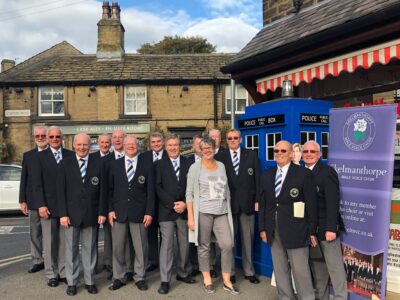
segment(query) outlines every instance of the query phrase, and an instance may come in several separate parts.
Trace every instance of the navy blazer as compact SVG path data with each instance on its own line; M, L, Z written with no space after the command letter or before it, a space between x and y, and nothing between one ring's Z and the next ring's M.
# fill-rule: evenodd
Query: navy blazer
M85 227L98 225L98 215L107 216L107 210L100 205L100 194L102 177L101 176L101 162L99 156L94 153L89 155L87 166L86 174L83 182L81 175L78 161L76 155L63 159L59 166L59 171L57 181L57 187L59 211L60 217L67 216L70 218L71 225L75 227Z
M149 215L154 217L155 201L155 191L153 166L146 164L144 160L139 155L134 177L129 184L127 178L124 158L112 161L110 165L108 177L108 187L109 191L108 196L108 211L114 211L116 215L116 221L121 223L126 222L142 223L145 215Z
M334 168L320 162L317 162L312 171L315 183L317 185L318 199L317 205L318 209L318 217L317 232L318 240L326 240L325 235L326 231L331 231L339 234L340 231L344 231L344 225L339 211L340 205L340 193L338 176Z
M237 176L233 166L230 150L224 151L223 162L225 166L231 195L231 204L232 214L237 214L244 213L248 215L254 214L255 210L255 202L258 202L258 198L260 193L259 183L260 173L258 155L256 151L243 148L240 148L239 172Z
M49 146L46 150L39 152L37 156L39 158L36 160L33 181L33 190L35 201L39 207L47 207L50 212L50 218L58 218L59 214L57 196L57 186L58 165L55 158L53 152ZM71 156L75 156L75 153L73 151L62 148L62 158L65 159Z
M270 168L263 173L261 180L261 188L259 216L259 231L266 231L268 243L270 243L275 231L275 216L277 211L277 217L279 224L279 235L284 247L288 249L299 248L310 245L310 235L316 235L317 211L317 193L316 188L311 171L303 167L291 163L282 186L282 189L277 199L275 195L275 180L277 167ZM294 217L294 211L293 207L295 202L305 202L305 208L304 218L300 218Z
M187 212L180 214L176 213L173 208L175 201L181 201L186 202L186 176L191 164L187 158L180 156L180 164L179 181L177 180L175 171L171 160L168 156L164 156L155 166L156 182L156 194L158 198L158 222L167 221L175 221L178 217L187 218Z
M39 207L35 200L33 190L33 177L35 165L35 161L37 160L37 155L39 152L37 147L33 149L24 153L22 163L22 169L20 182L19 197L19 203L26 202L30 210L37 210Z

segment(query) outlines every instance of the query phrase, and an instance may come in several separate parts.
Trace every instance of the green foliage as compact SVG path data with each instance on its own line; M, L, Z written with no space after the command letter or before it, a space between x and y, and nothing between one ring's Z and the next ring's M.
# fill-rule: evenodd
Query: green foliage
M198 36L196 37L180 37L176 35L174 36L165 36L163 40L159 42L154 44L146 43L141 45L141 47L136 51L141 54L181 54L204 53L212 53L216 51L216 47L207 41L207 39Z

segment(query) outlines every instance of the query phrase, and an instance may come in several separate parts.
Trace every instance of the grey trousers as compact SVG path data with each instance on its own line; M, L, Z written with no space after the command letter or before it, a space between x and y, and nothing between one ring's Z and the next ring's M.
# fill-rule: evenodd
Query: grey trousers
M293 249L287 249L283 247L278 230L277 221L276 223L275 234L272 238L270 246L275 275L278 291L278 297L282 300L291 300L296 299L292 285L291 272L292 271L297 293L297 298L300 300L315 300L314 288L313 287L311 273L309 265L309 246Z
M40 222L42 226L43 242L44 261L45 267L45 273L46 277L50 279L59 277L65 278L65 230L61 227L59 222L59 218L49 218L47 219L41 218Z
M43 250L42 231L42 227L38 210L29 210L30 233L30 246L31 250L32 262L34 264L39 264L44 262L43 255Z
M335 240L330 242L324 241L320 241L319 244L321 250L324 256L322 259L310 259L311 267L314 277L314 281L316 292L316 296L321 300L328 300L329 298L328 281L330 276L334 292L334 299L347 299L348 293L346 275L343 263L342 253L340 239L336 238Z
M232 268L233 243L228 220L228 216L226 214L222 215L216 215L201 213L199 214L198 245L198 258L200 271L205 272L210 272L210 251L211 235L213 232L217 240L218 245L221 250L221 271L225 273L230 273Z
M126 251L126 242L128 234L131 236L135 253L134 270L134 278L135 282L142 280L144 280L147 261L148 250L147 231L142 223L135 223L129 222L127 227L127 223L114 222L114 226L112 228L113 259L113 273L114 279L118 279L122 281L124 276L127 271L127 263L125 255Z
M160 232L161 232L160 263L160 272L161 282L170 282L171 278L174 258L174 233L176 233L178 248L177 274L182 277L187 277L191 272L191 265L189 261L189 250L188 233L187 220L181 219L180 218L175 221L171 221L159 222Z
M254 215L249 215L242 213L238 215L233 215L234 236L237 240L237 233L240 226L240 237L241 245L242 263L245 276L254 276L255 272L252 260L253 246L254 233L255 219ZM235 275L235 262L236 246L236 242L233 253L232 271L230 275Z
M84 277L84 281L86 285L95 285L95 269L97 258L97 226L86 227L84 228L70 226L68 229L65 229L65 239L66 243L65 258L65 268L68 285L77 285L78 281L80 264L79 245L81 240L82 261Z

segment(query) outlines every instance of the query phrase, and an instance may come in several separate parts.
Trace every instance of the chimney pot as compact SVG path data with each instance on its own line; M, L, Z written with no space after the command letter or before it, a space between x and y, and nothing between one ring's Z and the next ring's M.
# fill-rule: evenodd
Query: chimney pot
M108 1L103 1L103 5L102 8L103 10L102 19L106 19L110 18L111 13L111 9Z
M120 8L117 2L112 2L112 13L111 18L113 19L120 20Z

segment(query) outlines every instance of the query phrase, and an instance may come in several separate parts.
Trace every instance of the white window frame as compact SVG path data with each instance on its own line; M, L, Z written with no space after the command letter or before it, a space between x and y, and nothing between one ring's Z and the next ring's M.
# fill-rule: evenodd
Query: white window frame
M254 134L252 135L246 135L245 137L246 149L257 150L258 152L259 146L259 142L260 142L259 138L259 134ZM254 138L256 135L258 138L258 142L257 146L254 146ZM253 146L248 146L248 138L251 138L252 144Z
M328 159L328 154L329 138L329 132L321 132L321 158L324 159ZM323 139L324 141L323 136L325 133L327 137L326 136L327 144L323 144ZM323 156L323 149L325 149L326 147L326 157Z
M235 85L235 114L243 114L246 112L243 110L238 111L238 101L240 100L244 100L246 101L246 105L244 106L248 106L248 93L247 91L242 85L238 84L239 85ZM231 94L230 96L231 91L231 87L230 85L226 85L225 88L225 114L231 114L231 104L230 106L231 100ZM237 98L238 93L238 89L244 89L246 96L245 98Z
M62 86L42 86L44 87L39 87L38 92L38 108L39 116L64 116L65 114L65 96L64 87ZM52 113L43 113L42 110L42 102L51 102L52 104ZM42 100L41 98L43 89L51 89L51 99L49 100ZM63 112L61 113L54 113L54 102L63 102ZM57 89L62 89L63 96L63 100L58 99L54 99L54 90Z
M274 149L277 142L277 137L278 133L280 136L280 140L278 141L282 140L282 132L275 132L271 133L266 133L266 142L265 140L266 146L266 161L273 161L275 159L274 154L272 158L273 159L269 159L268 154L268 150L270 149ZM269 135L273 135L273 145L268 145L268 137Z
M124 114L127 115L147 115L148 111L148 107L147 90L147 86L143 85L126 85L124 88ZM145 101L145 111L128 111L127 102L128 101ZM130 88L140 89L144 89L144 99L127 99L127 93Z
M311 140L316 141L314 142L318 142L316 140L317 136L315 131L300 131L300 141L302 146L307 142ZM303 141L301 141L301 137L302 133L306 133L306 140L303 144ZM314 136L314 139L310 139L310 136L311 132Z

